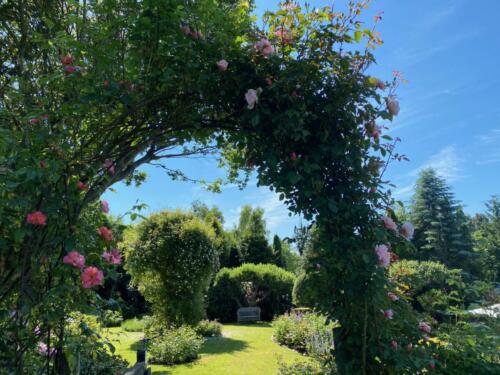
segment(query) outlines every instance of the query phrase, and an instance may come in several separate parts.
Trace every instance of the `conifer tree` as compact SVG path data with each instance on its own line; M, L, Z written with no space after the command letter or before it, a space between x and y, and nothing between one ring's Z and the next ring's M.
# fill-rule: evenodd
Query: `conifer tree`
M473 256L470 231L467 222L467 218L461 207L455 199L454 195L444 179L438 176L434 169L426 169L421 172L416 184L415 194L412 199L410 211L410 217L415 227L414 244L418 250L416 258L420 260L429 260L438 261L452 268L460 268L468 271L472 270Z
M279 267L284 267L283 256L282 242L278 235L273 236L273 251L274 263Z

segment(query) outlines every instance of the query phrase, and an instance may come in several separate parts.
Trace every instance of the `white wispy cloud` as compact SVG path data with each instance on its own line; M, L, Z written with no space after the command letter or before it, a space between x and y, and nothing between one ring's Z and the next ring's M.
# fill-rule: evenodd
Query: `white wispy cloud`
M491 129L484 134L475 137L478 141L478 146L481 150L480 154L478 153L479 156L475 163L477 165L484 165L491 164L500 163L500 147L498 146L500 143L500 128Z
M439 176L443 177L449 182L453 182L464 178L462 165L464 160L458 153L454 145L449 145L430 157L428 160L419 167L410 172L410 176L416 177L420 171L427 168L433 168Z

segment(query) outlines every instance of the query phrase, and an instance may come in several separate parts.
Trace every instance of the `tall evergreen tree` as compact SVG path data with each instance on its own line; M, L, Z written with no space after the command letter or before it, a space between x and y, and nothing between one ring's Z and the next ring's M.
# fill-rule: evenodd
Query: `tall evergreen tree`
M434 169L426 169L421 172L416 184L415 194L412 199L410 211L410 217L415 227L414 242L418 250L416 258L420 260L430 260L439 261L451 268L460 268L468 271L472 270L473 256L471 241L471 237L466 217L445 180L438 176Z
M260 208L253 209L252 207L247 205L242 208L240 215L238 226L235 231L235 235L239 242L240 252L240 259L241 263L274 263L273 251L268 243L266 225L264 218L264 211Z
M279 267L284 267L283 256L282 242L278 235L273 236L273 253L274 263Z

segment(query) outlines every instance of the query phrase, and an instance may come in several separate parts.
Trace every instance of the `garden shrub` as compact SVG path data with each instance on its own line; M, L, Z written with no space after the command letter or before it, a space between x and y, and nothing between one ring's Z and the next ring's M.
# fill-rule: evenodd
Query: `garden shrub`
M192 214L176 211L174 212L163 212L152 215L139 224L134 230L133 235L129 235L129 241L126 252L126 268L132 277L132 282L138 286L139 290L150 304L154 314L161 318L168 324L196 324L204 315L204 297L217 263L217 256L214 246L214 234L211 227Z
M69 368L76 369L79 361L80 375L97 375L122 374L128 366L127 362L122 358L114 354L115 350L114 346L108 341L103 339L99 333L99 326L97 317L92 315L86 315L78 313L72 313L69 319L66 328L67 336L66 351L69 361Z
M410 298L410 302L417 311L429 313L437 317L442 316L450 306L459 306L463 301L465 285L461 277L461 271L457 269L449 269L444 265L438 262L426 261L421 262L413 260L402 260L392 264L389 273L390 278L394 281L399 289Z
M170 365L189 362L197 358L200 349L204 339L198 335L194 329L188 326L181 326L181 327L165 330L157 337L152 338L148 345L150 362Z
M105 310L102 314L101 319L101 323L103 327L117 327L121 325L123 321L123 317L119 311L109 310Z
M311 361L301 361L297 360L289 364L282 362L279 363L278 375L324 375L327 373L326 370L321 367L317 362ZM328 374L333 374L333 372L328 372Z
M312 308L316 307L321 309L322 305L328 300L325 295L328 293L328 289L322 285L322 279L315 273L302 273L296 280L294 284L292 295L293 304L297 306L309 307Z
M500 373L500 353L498 349L500 345L500 324L498 318L485 319L486 323L475 323L459 322L456 324L440 324L438 336L443 343L437 350L436 366L440 374L454 375L455 374L480 374L491 375Z
M330 356L330 350L333 345L333 329L334 325L331 323L327 324L326 317L312 312L307 313L295 312L291 312L278 317L273 322L273 327L274 331L273 336L274 340L280 344L303 353L307 353L317 359Z
M222 332L222 326L219 322L215 321L206 320L202 320L197 324L195 328L194 328L197 334L204 337L212 337L221 336Z
M234 269L223 268L216 276L213 284L209 291L209 304L206 312L211 319L216 319L222 322L231 322L236 320L238 307L257 306L261 307L261 319L269 321L276 315L282 314L292 306L292 292L295 276L291 273L271 264L246 264Z

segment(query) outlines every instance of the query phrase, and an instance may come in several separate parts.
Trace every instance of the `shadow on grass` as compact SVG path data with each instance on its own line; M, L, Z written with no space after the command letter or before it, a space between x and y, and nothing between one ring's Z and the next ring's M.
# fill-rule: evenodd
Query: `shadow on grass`
M248 346L246 342L241 340L224 337L215 337L206 339L200 350L200 354L215 354L232 353L238 351L244 350Z
M248 346L245 341L224 337L215 337L213 338L207 338L201 348L199 354L214 355L219 354L232 353L243 350ZM157 370L152 373L154 375L169 375L173 373L169 370ZM198 360L188 363L181 364L190 368L199 365Z

